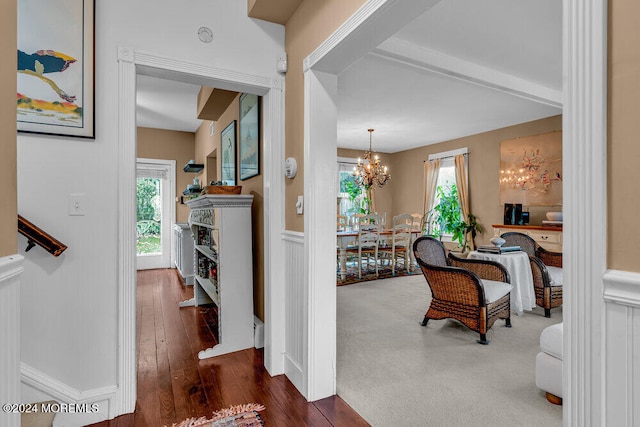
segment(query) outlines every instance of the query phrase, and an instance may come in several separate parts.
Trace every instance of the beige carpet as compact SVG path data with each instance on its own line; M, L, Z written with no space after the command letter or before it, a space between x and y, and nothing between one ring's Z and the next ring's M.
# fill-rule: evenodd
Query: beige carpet
M552 319L545 318L540 307L521 316L512 316L512 328L504 328L504 321L498 320L487 335L492 342L487 346L477 344L478 334L451 320L431 320L426 328L419 325L428 306L431 293L423 276L407 276L342 286L337 289L337 393L373 426L541 426L550 427L562 425L562 407L550 404L535 384L535 357L539 350L539 335L545 327L562 321L561 309L552 310Z

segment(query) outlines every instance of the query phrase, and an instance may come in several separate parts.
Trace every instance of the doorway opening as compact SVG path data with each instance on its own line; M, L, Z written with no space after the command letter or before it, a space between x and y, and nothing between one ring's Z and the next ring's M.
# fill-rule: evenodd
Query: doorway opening
M137 270L141 270L171 267L171 261L174 257L172 253L173 249L171 227L175 220L175 165L175 161L155 159L138 159L136 165L136 246Z

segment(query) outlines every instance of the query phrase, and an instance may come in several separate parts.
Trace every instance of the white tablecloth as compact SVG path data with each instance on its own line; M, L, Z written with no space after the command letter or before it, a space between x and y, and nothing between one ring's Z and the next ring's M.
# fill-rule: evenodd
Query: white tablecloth
M500 263L506 267L510 275L511 283L514 287L511 293L511 308L517 315L522 316L524 310L529 311L536 307L533 280L529 258L526 253L521 251L499 254L486 253L473 251L468 254L468 259L478 259L495 261Z

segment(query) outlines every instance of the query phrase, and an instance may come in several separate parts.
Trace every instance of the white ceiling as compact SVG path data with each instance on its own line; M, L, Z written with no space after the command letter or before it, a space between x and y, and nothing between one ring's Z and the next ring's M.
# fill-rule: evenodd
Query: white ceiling
M562 2L555 0L446 0L439 3L343 72L338 76L338 147L364 149L368 147L368 128L374 128L373 143L375 150L390 153L479 133L555 115L561 114L562 68ZM138 125L194 132L200 122L195 119L196 95L200 87L140 76L138 82Z

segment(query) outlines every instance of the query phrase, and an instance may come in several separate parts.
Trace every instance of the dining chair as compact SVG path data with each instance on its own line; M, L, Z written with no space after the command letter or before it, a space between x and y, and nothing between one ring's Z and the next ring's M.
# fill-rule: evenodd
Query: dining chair
M392 275L396 276L396 267L399 259L403 259L403 264L408 274L410 270L410 253L412 242L412 229L414 218L408 214L401 214L393 217L392 222L393 225L391 241L391 246L386 246L379 248L380 256L388 255L391 261Z
M422 231L420 228L422 220L422 215L418 213L414 213L410 215L413 217L413 223L412 230L415 231Z
M528 254L532 271L534 286L534 290L536 297L536 304L544 308L546 318L551 318L551 309L561 306L563 302L563 286L562 253L549 251L543 248L532 238L524 233L514 232L502 233L501 237L505 240L504 246L520 246L522 250Z
M350 217L349 218L348 222L349 224L349 228L354 231L357 231L359 226L360 218L364 216L364 214L354 214Z
M337 219L336 223L337 231L345 231L347 228L347 217L343 215L337 215Z
M362 278L362 270L363 262L366 262L368 268L370 260L375 265L375 276L379 277L378 262L378 253L380 234L379 217L374 214L360 216L358 224L358 238L356 247L346 249L348 253L352 253L357 252L358 256L358 279Z
M477 342L485 345L489 343L486 336L487 332L498 319L505 319L505 327L511 327L510 314L510 293L512 288L509 274L505 267L495 261L471 260L456 257L452 254L447 255L443 244L438 240L430 236L420 236L414 243L413 248L415 256L432 293L430 304L421 324L425 327L430 319L438 320L448 318L454 319L480 334L480 338Z

